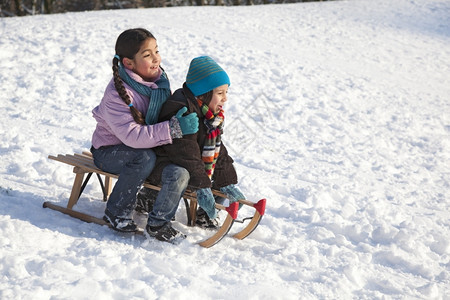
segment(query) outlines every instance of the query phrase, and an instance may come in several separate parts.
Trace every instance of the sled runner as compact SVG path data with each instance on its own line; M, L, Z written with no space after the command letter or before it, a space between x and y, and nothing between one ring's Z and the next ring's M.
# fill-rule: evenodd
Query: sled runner
M73 171L76 175L67 206L64 207L48 201L43 203L43 207L53 209L86 222L109 226L112 226L102 219L74 210L73 209L93 174L97 175L103 194L103 201L107 201L112 189L112 179L118 177L118 175L105 172L96 167L94 163L90 152L85 151L81 154L68 154L55 156L49 155L48 158L73 166ZM261 199L256 203L246 200L240 200L231 204L227 207L217 204L215 208L227 211L227 216L220 228L209 238L198 243L203 247L209 248L217 243L225 237L233 225L235 221L242 223L249 219L249 223L240 231L233 235L233 237L242 240L254 231L259 224L265 211L266 199ZM194 226L196 220L197 200L195 192L187 190L183 196L186 209L187 221L187 226ZM237 220L239 205L244 205L255 208L254 217ZM161 188L145 181L144 186L159 191ZM212 193L226 198L226 195L214 189ZM139 229L136 233L143 234L143 230Z

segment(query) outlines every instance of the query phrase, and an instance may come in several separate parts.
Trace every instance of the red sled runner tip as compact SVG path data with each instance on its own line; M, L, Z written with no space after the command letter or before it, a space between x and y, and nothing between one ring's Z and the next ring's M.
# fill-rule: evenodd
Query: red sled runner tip
M255 212L254 215L248 225L239 232L234 235L234 237L241 240L245 238L254 231L259 224L265 212L266 203L266 199L261 199L256 203L252 204L253 208L255 208ZM246 201L241 201L243 200L239 201L244 203L248 205Z
M230 215L233 219L234 221L237 218L239 206L239 202L232 202L226 209L226 210Z
M254 207L258 212L261 216L263 216L265 212L266 204L266 199L263 199L259 200L255 205L254 203Z

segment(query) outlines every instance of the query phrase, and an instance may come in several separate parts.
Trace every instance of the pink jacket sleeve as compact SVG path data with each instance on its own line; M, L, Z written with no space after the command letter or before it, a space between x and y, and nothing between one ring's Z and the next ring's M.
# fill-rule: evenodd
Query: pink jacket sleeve
M131 114L130 109L119 96L112 83L110 83L100 104L93 111L94 118L97 120L97 127L94 133L92 141L94 147L99 148L100 146L113 145L122 143L130 147L137 148L152 148L158 146L172 143L172 139L170 133L169 121L162 122L152 125L142 125L135 122ZM127 91L133 99L133 105L142 112L146 112L148 105L148 98L128 89Z

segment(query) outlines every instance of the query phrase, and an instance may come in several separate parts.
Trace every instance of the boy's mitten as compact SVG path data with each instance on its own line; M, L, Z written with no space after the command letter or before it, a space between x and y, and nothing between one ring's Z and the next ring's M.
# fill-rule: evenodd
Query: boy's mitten
M220 188L220 191L227 195L228 198L230 202L231 203L235 202L239 200L243 200L246 199L245 197L238 187L233 184L230 184L230 185Z

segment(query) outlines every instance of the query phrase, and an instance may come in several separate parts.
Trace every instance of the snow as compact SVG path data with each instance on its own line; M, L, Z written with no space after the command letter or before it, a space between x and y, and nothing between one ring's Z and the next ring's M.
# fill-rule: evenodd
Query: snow
M0 299L330 299L450 299L450 208L448 195L450 180L450 2L443 0L361 0L241 7L187 7L87 12L0 19L0 144ZM229 236L209 250L196 245L211 233L185 226L184 203L180 205L174 225L189 236L178 246L117 233L104 226L85 223L41 206L44 200L66 205L74 177L70 166L47 159L48 155L88 150L95 123L90 111L97 105L112 74L111 67L116 37L125 29L139 26L147 28L155 34L173 90L182 85L191 58L205 54L213 57L226 69L231 79L226 115L225 142L235 160L242 190L252 202L267 197L266 214L257 230L241 242ZM101 217L104 208L99 185L93 180L74 209ZM243 207L239 217L251 216L252 210ZM237 223L230 232L236 232L243 226ZM145 217L136 215L138 222L145 222Z

